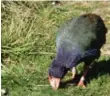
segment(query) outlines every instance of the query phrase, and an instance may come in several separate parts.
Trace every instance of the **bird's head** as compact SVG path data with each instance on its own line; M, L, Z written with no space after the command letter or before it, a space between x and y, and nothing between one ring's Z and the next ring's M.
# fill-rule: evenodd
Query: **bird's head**
M66 68L62 65L62 62L58 62L58 60L53 60L53 61L49 69L49 75L48 76L49 82L53 89L56 90L59 88L61 79L64 77L67 72Z
M60 78L59 78L52 76L48 76L49 82L52 87L53 90L57 90L59 88L60 82Z

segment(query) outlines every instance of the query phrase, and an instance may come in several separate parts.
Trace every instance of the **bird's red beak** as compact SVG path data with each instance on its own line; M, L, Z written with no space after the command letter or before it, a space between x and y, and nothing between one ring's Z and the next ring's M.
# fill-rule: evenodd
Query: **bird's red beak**
M53 90L57 90L60 84L60 78L52 77L54 76L50 76L48 77L49 79L50 85L51 85Z

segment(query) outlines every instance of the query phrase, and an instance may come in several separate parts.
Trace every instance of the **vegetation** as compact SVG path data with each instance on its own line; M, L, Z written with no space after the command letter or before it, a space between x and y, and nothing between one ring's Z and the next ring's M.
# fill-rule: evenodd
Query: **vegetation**
M74 96L110 96L110 68L110 30L109 32L110 26L110 6L110 2L61 2L61 5L52 5L51 2L47 1L43 2L37 1L30 2L26 1L2 1L1 4L1 11L2 9L1 16L2 24L1 37L2 45L1 49L2 59L2 71L1 69L2 77L2 88L6 88L8 91L8 96ZM94 13L99 14L103 19L108 29L107 40L106 44L105 45L102 49L102 55L96 64L91 71L88 77L87 84L87 88L83 89L76 86L72 83L65 83L65 86L56 91L53 91L50 86L48 82L48 68L51 64L52 60L55 56L56 52L55 45L55 38L57 33L57 29L64 21L69 19L73 17L76 17L82 14L87 13L92 13L90 12ZM65 77L64 81L69 80L71 77L71 73L70 73ZM82 66L78 66L79 72L80 74L81 67Z

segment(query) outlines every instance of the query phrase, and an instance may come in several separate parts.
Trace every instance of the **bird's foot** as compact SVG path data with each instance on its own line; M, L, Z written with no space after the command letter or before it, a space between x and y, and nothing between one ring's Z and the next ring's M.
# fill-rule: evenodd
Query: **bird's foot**
M81 87L86 88L86 84L85 86L84 81L79 81L78 85L77 86Z

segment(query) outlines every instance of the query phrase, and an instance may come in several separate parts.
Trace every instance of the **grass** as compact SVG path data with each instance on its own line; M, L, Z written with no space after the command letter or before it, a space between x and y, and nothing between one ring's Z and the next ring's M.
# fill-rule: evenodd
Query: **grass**
M110 65L110 30L109 32L110 26L110 20L109 22L110 17L109 12L110 14L109 8L110 10L110 2L60 2L63 4L60 6L58 5L54 6L49 2L37 2L15 1L2 1L1 6L2 12L1 16L2 24L2 34L1 38L2 48L1 52L2 56L2 71L1 69L2 77L2 88L6 88L8 91L8 96L74 96L110 96L110 90L109 92L110 86L110 69L109 71ZM68 86L69 82L65 83L65 86L56 91L53 91L50 86L47 79L48 75L48 69L56 53L55 44L55 38L57 31L57 29L64 21L69 19L73 17L76 17L82 14L87 13L96 13L102 16L108 29L107 40L106 44L105 45L101 50L102 50L102 54L96 65L95 65L91 71L87 81L88 82L87 87L86 89L80 88L73 85L69 85ZM70 78L70 74L68 74L64 79L68 81ZM80 65L78 69L82 69Z

